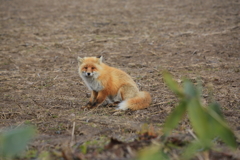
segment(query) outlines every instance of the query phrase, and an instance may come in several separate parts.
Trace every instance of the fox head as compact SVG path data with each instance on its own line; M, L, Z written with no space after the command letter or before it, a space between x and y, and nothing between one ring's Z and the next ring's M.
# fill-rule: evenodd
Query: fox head
M79 71L80 76L83 78L83 77L88 78L97 78L99 75L99 70L100 70L103 58L102 56L98 58L96 57L83 57L85 58L78 57L78 61Z

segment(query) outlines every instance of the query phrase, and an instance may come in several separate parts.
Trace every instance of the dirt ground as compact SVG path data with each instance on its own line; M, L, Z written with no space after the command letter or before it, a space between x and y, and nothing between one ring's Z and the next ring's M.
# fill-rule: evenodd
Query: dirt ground
M53 151L57 152L67 141L71 140L73 125L75 125L75 145L79 146L91 140L101 141L105 145L113 138L123 142L133 142L138 136L144 125L152 125L156 132L160 132L161 126L177 102L177 98L165 85L162 78L162 71L168 70L180 84L183 78L191 79L195 83L199 78L203 86L203 103L209 103L212 98L219 102L226 118L238 137L240 133L240 0L203 0L199 1L185 0L174 0L170 1L162 0L91 0L87 1L71 0L0 0L0 108L0 129L26 124L34 124L38 130L38 135L29 147L38 151ZM88 101L89 92L78 75L77 68L77 57L94 56L103 55L105 64L122 69L132 76L141 90L150 91L153 101L149 108L137 111L114 112L114 108L108 107L100 107L96 109L85 111L80 108ZM128 159L135 156L102 154L90 154L85 159ZM189 123L181 123L177 131L188 134ZM240 157L236 152L233 157Z

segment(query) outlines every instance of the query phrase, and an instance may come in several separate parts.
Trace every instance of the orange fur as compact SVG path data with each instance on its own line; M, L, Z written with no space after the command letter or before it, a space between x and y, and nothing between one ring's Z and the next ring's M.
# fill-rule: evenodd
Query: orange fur
M140 92L136 84L133 80L128 74L123 71L116 68L111 67L103 63L102 62L102 57L98 58L94 57L88 57L82 58L78 57L79 65L79 72L80 76L83 80L87 86L92 92L91 97L88 103L85 107L89 108L93 108L98 106L102 104L106 100L113 103L114 102L120 101L119 108L124 110L129 108L130 109L135 110L147 108L151 102L151 97L149 93L144 91Z

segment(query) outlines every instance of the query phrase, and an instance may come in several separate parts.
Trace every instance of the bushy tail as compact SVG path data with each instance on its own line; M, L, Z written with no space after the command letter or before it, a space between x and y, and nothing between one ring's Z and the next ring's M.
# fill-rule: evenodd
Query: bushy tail
M137 96L132 98L127 99L123 101L119 104L119 109L121 109L125 110L129 108L129 109L133 110L137 110L146 108L150 106L151 101L151 97L149 93L145 91L140 91L142 92L139 92Z

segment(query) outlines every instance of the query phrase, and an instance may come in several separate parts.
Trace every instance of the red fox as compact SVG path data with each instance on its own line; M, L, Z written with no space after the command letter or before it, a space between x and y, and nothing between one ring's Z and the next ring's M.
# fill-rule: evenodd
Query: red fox
M123 71L116 68L111 67L103 63L103 57L101 56L100 58L94 57L83 57L85 58L78 57L79 72L80 76L83 80L87 87L92 91L90 99L88 103L82 108L89 108L89 109L97 107L101 105L106 99L108 103L118 103L118 109L123 110L131 109L132 110L137 110L146 108L150 105L151 101L151 97L149 93L144 91L139 91L139 90L136 84L133 80L128 74Z

